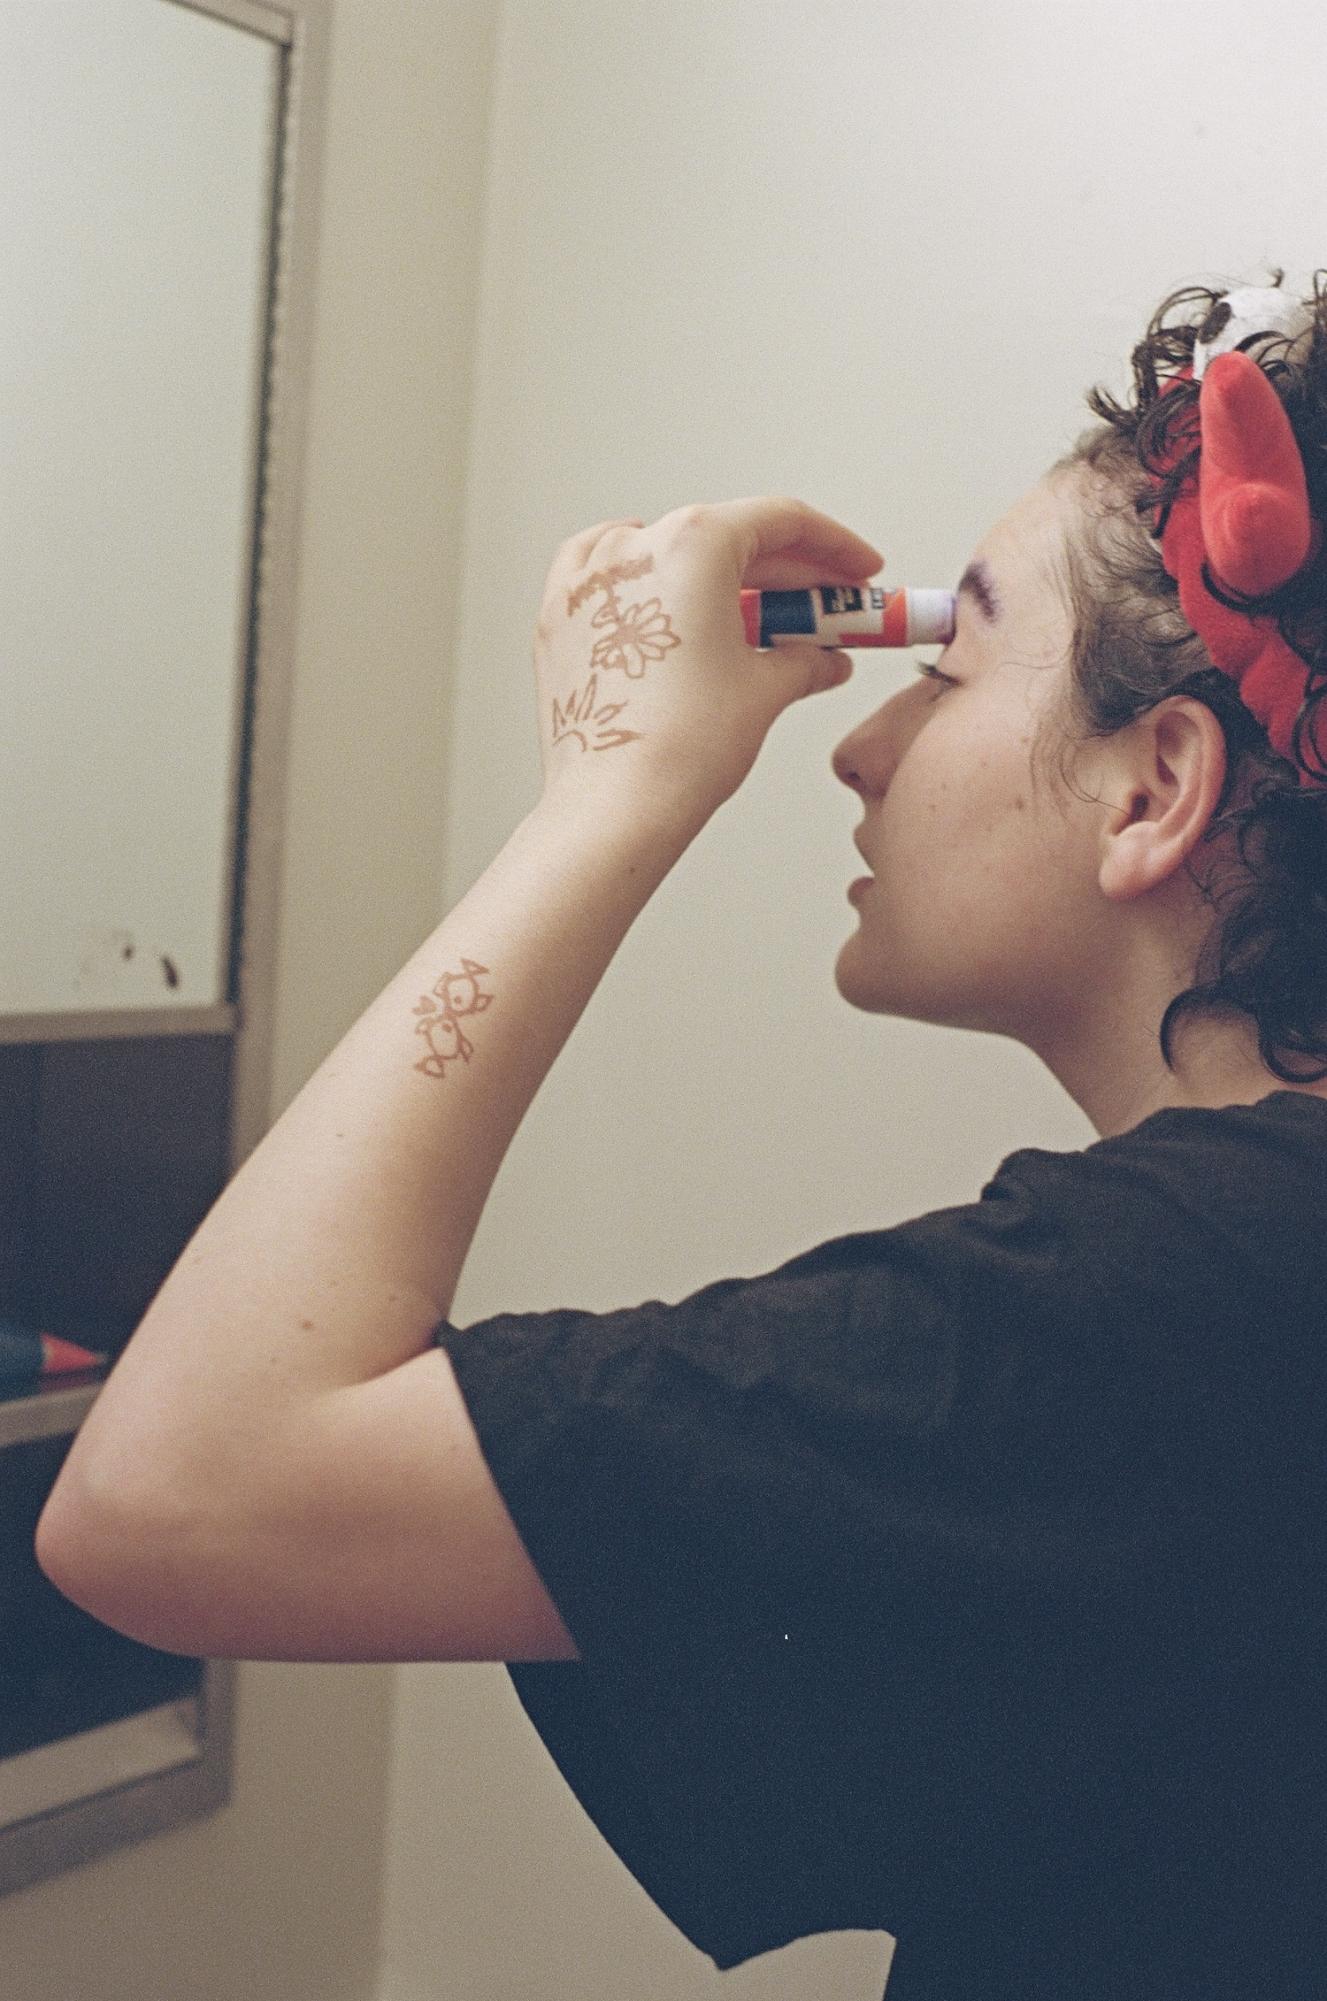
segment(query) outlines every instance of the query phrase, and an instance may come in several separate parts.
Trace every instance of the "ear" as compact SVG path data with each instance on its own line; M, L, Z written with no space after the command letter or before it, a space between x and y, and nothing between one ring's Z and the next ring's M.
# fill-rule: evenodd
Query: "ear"
M1119 748L1103 765L1100 796L1112 802L1102 823L1099 883L1103 895L1113 901L1128 901L1156 889L1177 873L1205 835L1226 777L1227 755L1224 731L1212 710L1192 696L1176 696L1163 701L1110 741Z

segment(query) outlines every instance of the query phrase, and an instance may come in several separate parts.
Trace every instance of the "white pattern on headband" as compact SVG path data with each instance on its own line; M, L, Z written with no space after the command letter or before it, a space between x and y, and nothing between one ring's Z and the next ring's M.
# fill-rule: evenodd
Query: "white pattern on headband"
M1196 341L1193 353L1193 380L1201 381L1209 361L1218 355L1235 349L1242 340L1260 332L1297 338L1313 326L1313 310L1279 288L1249 288L1234 289L1223 296L1231 309L1231 316L1224 327L1208 342Z

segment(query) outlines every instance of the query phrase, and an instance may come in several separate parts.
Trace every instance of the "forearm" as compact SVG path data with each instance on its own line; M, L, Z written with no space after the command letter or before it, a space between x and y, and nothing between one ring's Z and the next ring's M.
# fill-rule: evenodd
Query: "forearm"
M70 1453L66 1469L102 1493L241 1466L289 1421L299 1401L379 1376L429 1348L433 1327L447 1314L492 1183L529 1105L633 921L708 816L700 813L555 807L546 800L520 824L489 868L339 1042L235 1175L186 1247L108 1378Z

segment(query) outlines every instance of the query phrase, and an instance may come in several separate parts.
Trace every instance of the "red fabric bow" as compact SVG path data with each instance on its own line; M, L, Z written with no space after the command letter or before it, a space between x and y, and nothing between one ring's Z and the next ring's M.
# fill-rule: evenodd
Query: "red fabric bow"
M1181 608L1217 666L1236 679L1242 701L1264 727L1274 748L1287 758L1309 671L1304 660L1282 639L1275 617L1233 611L1211 595L1201 577L1204 557L1216 584L1230 592L1261 596L1294 576L1320 551L1323 530L1310 511L1304 467L1289 419L1271 382L1249 353L1236 350L1213 357L1203 375L1197 408L1198 436L1191 419L1177 425L1169 466L1199 441L1198 481L1187 480L1173 506L1161 540L1165 568L1178 582ZM1315 728L1309 728L1305 750L1327 769ZM1164 394L1193 377L1191 364L1166 384ZM1301 784L1323 781L1301 768Z

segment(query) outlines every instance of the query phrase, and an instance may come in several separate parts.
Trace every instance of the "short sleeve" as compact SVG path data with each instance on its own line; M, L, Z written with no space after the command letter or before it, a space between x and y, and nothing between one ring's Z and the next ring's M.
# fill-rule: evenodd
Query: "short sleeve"
M438 1326L489 1466L532 1560L580 1649L580 1661L508 1665L519 1700L581 1804L649 1895L720 1969L821 1929L885 1929L899 1940L888 2001L941 1992L976 1925L992 1955L1063 1812L1083 1816L1064 1775L1084 1771L1085 1718L1093 1777L1115 1769L1128 1702L1123 1663L1158 1644L1179 1547L1170 1380L1133 1316L1094 1311L1090 1243L1069 1241L1064 1215L1090 1218L1054 1193L1079 1156L1037 1155L1041 1183L1014 1172L1015 1154L974 1203L823 1244L760 1276L719 1280L675 1304L498 1315L466 1328ZM910 1985L925 1955L932 1985Z

